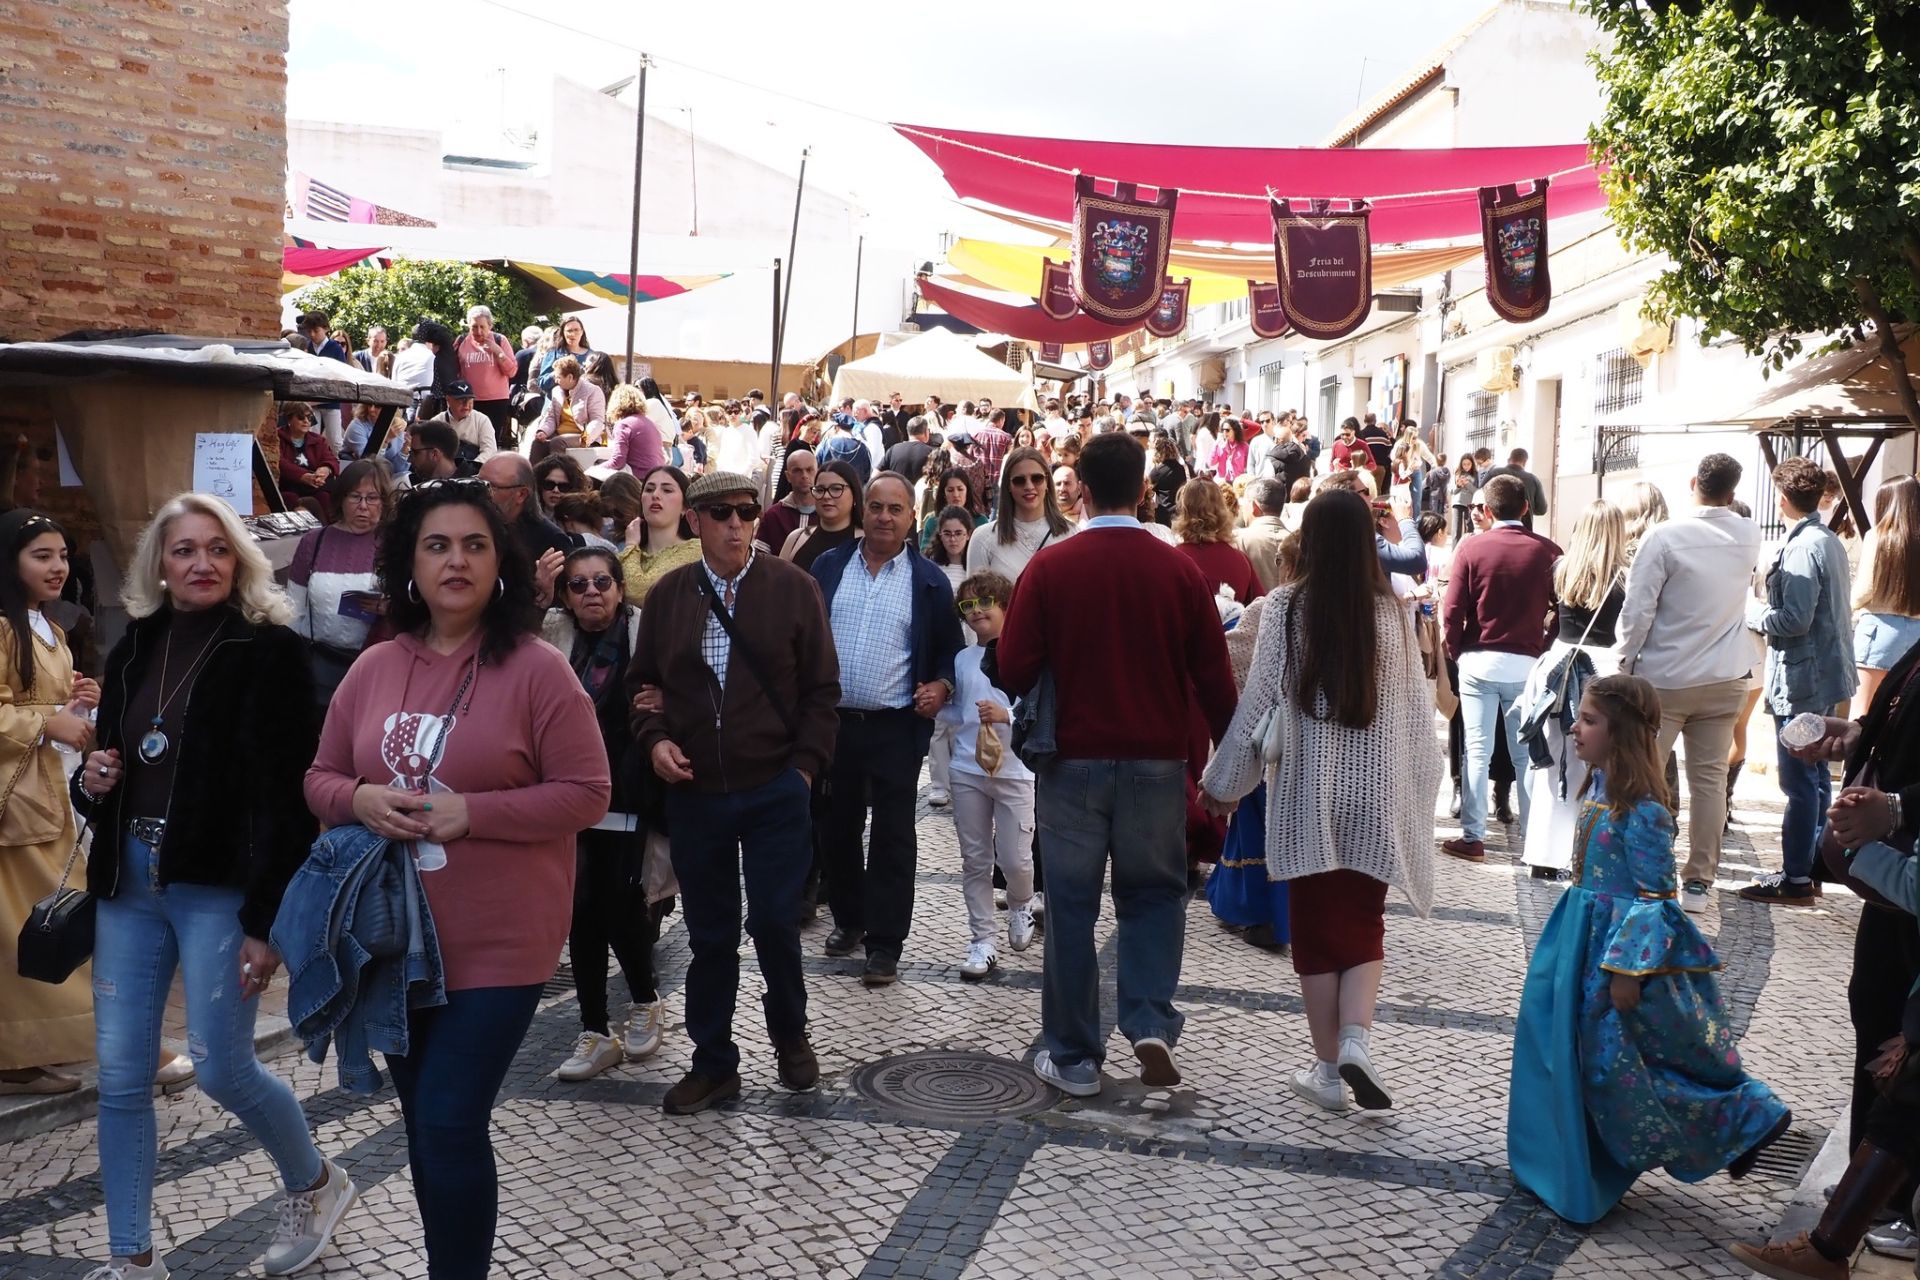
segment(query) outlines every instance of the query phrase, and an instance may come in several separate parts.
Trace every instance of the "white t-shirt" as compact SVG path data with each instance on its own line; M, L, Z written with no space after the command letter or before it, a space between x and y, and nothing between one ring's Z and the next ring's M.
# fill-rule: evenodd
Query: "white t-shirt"
M427 389L432 386L435 362L435 354L429 345L417 342L396 354L393 375L394 380L414 389Z
M999 541L997 520L977 528L967 548L967 572L991 569L1014 581L1043 546L1056 542L1074 531L1070 527L1066 534L1051 534L1046 519L1033 521L1014 521L1014 541L1003 545Z
M954 729L951 767L955 771L978 777L988 776L976 758L977 737L984 727L980 722L977 703L988 699L1010 710L1014 700L992 684L980 670L985 648L977 645L959 652L955 659L955 695L940 713L940 718ZM1011 724L995 724L992 729L1001 739L1004 761L995 779L1033 784L1034 776L1011 749Z

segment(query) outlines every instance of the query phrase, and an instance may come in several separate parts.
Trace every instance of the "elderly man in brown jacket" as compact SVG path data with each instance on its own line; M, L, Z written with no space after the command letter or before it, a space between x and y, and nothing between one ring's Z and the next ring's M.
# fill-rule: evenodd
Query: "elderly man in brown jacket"
M737 997L741 878L744 871L747 922L766 987L765 1013L780 1082L794 1091L813 1088L820 1072L806 1032L806 996L799 936L799 903L811 861L809 816L812 785L832 761L840 696L838 660L820 591L811 576L782 559L754 552L752 541L760 510L755 483L744 475L712 471L695 480L687 493L687 517L701 543L702 559L666 574L648 593L626 682L636 699L635 736L653 771L666 785L665 816L691 952L686 984L686 1019L694 1050L691 1069L662 1100L667 1114L689 1114L738 1095L741 1085L731 1023Z

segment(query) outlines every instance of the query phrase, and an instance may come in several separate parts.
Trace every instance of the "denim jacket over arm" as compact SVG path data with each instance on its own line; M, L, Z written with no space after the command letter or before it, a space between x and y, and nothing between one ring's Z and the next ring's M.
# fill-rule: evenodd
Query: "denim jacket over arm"
M1785 716L1811 711L1823 713L1852 696L1859 686L1850 637L1850 570L1842 541L1812 515L1795 524L1765 580L1766 599L1748 602L1747 626L1765 636L1768 645L1763 686L1764 700L1771 714Z
M408 1011L446 1003L443 966L431 914L409 849L353 824L325 832L289 885L271 932L271 943L284 960L289 976L287 1016L312 1061L324 1062L330 1040L337 1043L336 1059L341 1086L354 1093L374 1093L382 1082L371 1053L404 1054L408 1051Z

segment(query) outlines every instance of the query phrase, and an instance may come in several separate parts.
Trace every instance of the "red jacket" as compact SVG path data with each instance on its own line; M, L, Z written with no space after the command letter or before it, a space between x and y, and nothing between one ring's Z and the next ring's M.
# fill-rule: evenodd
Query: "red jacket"
M1548 619L1552 605L1552 569L1562 550L1551 540L1517 526L1499 525L1463 540L1452 561L1451 578L1444 604L1446 653L1457 661L1462 653L1488 649L1537 657L1549 646Z

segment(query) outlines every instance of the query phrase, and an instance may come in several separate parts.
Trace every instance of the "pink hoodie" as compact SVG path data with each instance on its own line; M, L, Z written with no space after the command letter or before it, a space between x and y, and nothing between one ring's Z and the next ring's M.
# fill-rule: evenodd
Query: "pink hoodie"
M543 983L553 975L570 924L577 834L606 815L610 796L609 767L592 705L566 659L543 640L527 638L503 660L475 665L479 635L453 654L439 655L409 634L368 649L353 665L333 699L304 793L316 817L329 826L353 823L352 798L357 786L369 782L465 796L471 833L446 845L414 846L451 990ZM455 695L471 670L473 679L448 719Z

